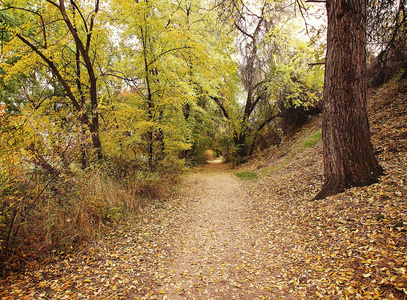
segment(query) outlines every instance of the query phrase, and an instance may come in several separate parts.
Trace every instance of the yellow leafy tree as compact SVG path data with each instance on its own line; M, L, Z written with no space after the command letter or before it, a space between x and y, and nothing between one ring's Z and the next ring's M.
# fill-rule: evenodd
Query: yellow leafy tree
M114 5L121 29L121 44L120 67L115 69L114 74L125 82L128 91L127 100L114 104L116 116L120 115L119 106L128 111L131 107L138 117L140 122L130 124L116 117L118 128L127 134L125 139L134 141L144 148L139 155L144 157L151 171L156 165L170 154L176 155L191 148L197 138L195 125L194 114L204 115L212 110L212 117L218 117L213 112L219 108L211 102L213 97L226 97L230 93L231 79L235 80L236 68L228 53L233 38L225 34L216 22L216 12L203 14L204 9L193 1L141 1Z
M36 79L42 92L35 93L32 88L27 87L22 95L34 110L48 103L53 103L56 108L63 106L67 108L66 113L75 117L75 125L82 133L76 138L80 139L84 148L88 135L100 160L102 153L99 130L98 91L101 73L97 66L101 65L104 57L102 48L109 42L101 20L101 1L96 1L92 4L80 1L43 1L39 0L21 1L1 1L1 30L7 33L8 37L2 41L3 56L1 66L5 73L4 79L6 82L22 75Z

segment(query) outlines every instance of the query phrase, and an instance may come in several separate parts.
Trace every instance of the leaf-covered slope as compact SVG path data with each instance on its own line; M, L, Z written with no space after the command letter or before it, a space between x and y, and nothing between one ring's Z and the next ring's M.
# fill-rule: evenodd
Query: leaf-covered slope
M294 299L309 299L321 297L327 299L407 299L407 123L407 96L402 94L399 82L394 82L375 92L369 101L369 112L373 143L377 151L378 158L385 172L379 183L366 187L350 189L343 193L320 201L310 201L322 185L323 175L321 142L313 149L298 151L298 147L284 147L276 152L269 165L261 163L262 169L271 171L270 175L248 186L257 206L258 216L257 221L263 224L264 234L270 238L271 250L280 253L272 264L281 274L279 283L282 295ZM299 146L302 140L317 130L318 121L313 121L286 143Z

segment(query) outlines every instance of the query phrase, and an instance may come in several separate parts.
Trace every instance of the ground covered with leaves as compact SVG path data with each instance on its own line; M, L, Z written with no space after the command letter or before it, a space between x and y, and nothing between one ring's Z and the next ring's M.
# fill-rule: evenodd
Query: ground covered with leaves
M215 163L197 169L186 177L178 196L151 203L134 222L119 225L101 240L72 253L56 253L45 265L32 263L24 274L14 274L0 282L0 299L407 299L407 97L399 91L403 89L396 82L372 95L369 107L371 126L376 153L385 173L377 184L366 187L350 189L343 193L323 200L311 201L322 185L323 179L321 142L317 142L320 120L315 118L277 149L272 149L239 170L233 170L227 165ZM243 176L241 180L234 174L244 172L257 176Z
M281 291L284 299L407 299L407 128L407 98L396 81L371 96L369 108L373 143L381 166L385 169L385 173L377 184L360 188L352 188L341 194L318 201L310 201L322 185L321 144L317 144L315 148L303 150L302 147L318 128L318 119L303 128L300 136L291 140L291 146L284 151L278 150L271 157L282 156L264 169L264 161L259 161L258 171L269 170L269 175L259 181L249 184L250 193L257 204L257 221L262 224L259 228L271 243L270 251L277 254L276 259L270 263L281 276L273 279L274 287Z

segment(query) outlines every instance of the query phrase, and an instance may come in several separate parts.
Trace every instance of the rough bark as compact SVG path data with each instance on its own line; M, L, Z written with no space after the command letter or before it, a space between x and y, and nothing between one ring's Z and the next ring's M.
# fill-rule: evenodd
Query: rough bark
M321 199L339 193L352 186L362 186L377 182L378 178L382 171L375 156L371 142L366 103L366 52L365 48L366 42L366 0L327 0L328 24L327 48L324 93L323 121L322 125L324 168L325 183L321 191L316 195L315 199Z

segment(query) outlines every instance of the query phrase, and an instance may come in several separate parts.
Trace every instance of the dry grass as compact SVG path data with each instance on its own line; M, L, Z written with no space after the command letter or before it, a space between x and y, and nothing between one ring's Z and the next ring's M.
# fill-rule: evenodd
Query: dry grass
M0 208L0 227L2 231L0 238L0 275L6 275L11 272L19 271L28 266L37 264L39 260L47 260L50 255L72 251L99 235L112 225L132 220L151 199L166 197L176 185L182 170L179 165L168 165L153 173L137 171L125 178L119 180L109 175L105 167L96 167L92 170L75 170L70 175L62 174L57 177L42 175L30 176L29 185L22 181L11 191L2 191L4 196Z

